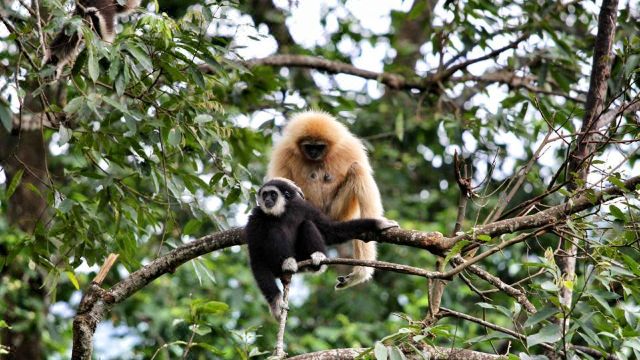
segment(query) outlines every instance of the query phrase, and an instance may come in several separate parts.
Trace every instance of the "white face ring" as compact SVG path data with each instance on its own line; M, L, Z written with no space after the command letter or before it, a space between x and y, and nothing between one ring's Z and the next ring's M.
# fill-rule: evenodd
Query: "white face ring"
M274 186L266 186L259 191L258 198L258 206L267 214L275 216L279 216L283 214L285 210L286 201L280 190ZM262 194L267 191L275 191L277 195L277 198L274 205L270 208L266 208Z

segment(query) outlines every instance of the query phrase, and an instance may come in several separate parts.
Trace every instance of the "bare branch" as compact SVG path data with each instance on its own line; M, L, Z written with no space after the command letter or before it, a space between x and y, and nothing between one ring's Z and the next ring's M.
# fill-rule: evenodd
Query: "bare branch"
M468 266L468 270L489 283L501 291L512 297L526 309L530 313L536 313L537 309L528 299L525 293L506 283L498 277L475 265ZM460 255L453 257L452 262L457 265L461 265L465 263L465 261Z
M281 279L283 287L283 292L282 297L283 305L281 311L279 322L276 345L274 353L275 357L283 358L287 355L284 350L284 338L288 313L289 293L291 274L286 274Z
M382 73L361 69L349 64L337 61L332 61L318 57L302 55L274 55L263 58L250 60L244 64L248 67L252 67L262 65L280 67L297 67L310 68L323 71L330 73L340 73L352 75L367 79L375 80L395 89L408 89L413 88L422 89L426 89L426 85L419 81L409 81L400 75L388 73Z
M420 276L427 278L442 278L445 274L438 272L433 272L410 266L399 264L380 261L364 260L344 258L326 258L321 261L320 264L325 265L343 265L360 266L376 268L376 269L381 270L400 273L404 274ZM310 259L298 262L298 268L300 269L312 266L312 262Z
M520 43L529 38L530 34L529 33L525 33L521 35L513 42L477 58L471 59L458 64L452 66L439 73L436 73L435 76L439 81L445 80L452 76L456 71L462 70L473 64L492 58L510 49L515 49Z
M93 281L98 285L101 285L110 270L115 263L117 259L120 255L118 254L110 253L107 258Z

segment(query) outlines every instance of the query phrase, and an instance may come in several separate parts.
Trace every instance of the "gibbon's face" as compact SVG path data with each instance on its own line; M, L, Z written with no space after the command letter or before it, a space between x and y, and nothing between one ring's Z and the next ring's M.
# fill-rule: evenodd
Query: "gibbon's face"
M301 196L301 192L295 185L291 186L287 183L281 180L273 180L268 182L259 190L258 197L258 206L267 214L275 216L281 216L285 211L287 202L297 196Z
M258 206L267 214L275 216L280 216L285 212L287 202L297 197L304 199L304 195L301 189L292 181L288 179L276 177L266 182L258 191Z
M328 148L327 142L321 139L314 139L308 138L300 141L298 145L302 153L308 160L315 161L322 161L326 155Z

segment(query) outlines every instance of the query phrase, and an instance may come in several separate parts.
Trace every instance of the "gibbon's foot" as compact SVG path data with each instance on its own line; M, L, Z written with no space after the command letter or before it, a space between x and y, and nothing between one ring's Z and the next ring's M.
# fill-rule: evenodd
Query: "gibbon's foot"
M284 306L284 302L281 294L269 304L271 313L278 322L280 321L281 314L283 309L289 310L289 308Z
M399 225L396 221L387 219L386 218L382 218L377 220L377 228L382 231L383 231L387 230L391 228L395 228L399 227Z
M310 256L312 263L312 267L311 267L314 273L319 274L325 272L327 268L327 265L320 265L321 261L325 260L327 258L325 254L319 251L312 253Z
M338 290L345 289L352 286L360 283L363 282L361 273L357 272L353 272L345 276L338 276L337 278L337 282L334 289Z
M313 265L316 266L320 265L321 261L325 260L327 258L325 254L319 251L316 251L310 255L311 260Z
M295 258L291 257L287 258L286 258L282 264L282 270L285 272L289 272L294 273L298 271L298 267Z

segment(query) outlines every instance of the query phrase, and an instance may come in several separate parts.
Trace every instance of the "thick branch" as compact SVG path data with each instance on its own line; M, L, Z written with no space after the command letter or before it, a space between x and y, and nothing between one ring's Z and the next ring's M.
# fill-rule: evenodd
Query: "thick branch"
M367 79L376 80L394 89L409 89L413 88L425 90L428 84L424 84L420 81L409 81L400 75L388 73L382 73L361 69L349 64L337 61L333 61L318 57L303 55L273 55L265 58L249 60L244 64L248 67L260 66L293 67L309 68L332 73L340 73L352 75Z
M573 178L573 173L577 173L577 179L585 180L588 172L588 160L593 154L596 144L591 144L589 140L594 136L593 130L601 113L603 112L607 89L607 82L610 77L611 69L611 51L615 33L617 18L617 0L604 0L600 12L598 22L598 31L595 42L589 89L585 106L585 112L577 144L569 159L569 176Z
M590 141L597 135L594 131L604 108L607 90L607 82L610 77L611 67L611 51L616 29L618 0L604 0L600 12L598 20L598 31L595 42L589 89L585 106L585 112L581 128L581 134L578 138L575 149L569 154L568 163L568 171L569 189L574 190L584 186L588 175L592 157L596 149L596 143ZM561 273L564 280L573 281L575 276L577 249L577 241L567 241L567 239L561 239L561 246L562 254L558 257ZM567 308L571 308L573 289L562 285L559 294L559 302ZM563 324L563 334L568 327L568 315L566 315Z
M102 289L96 284L92 284L85 292L74 321L74 330L73 359L91 359L92 339L95 327L113 305L123 301L163 274L174 271L180 265L199 256L221 249L245 243L242 229L236 228L203 237L193 242L181 246L158 258L135 272L106 291ZM566 203L548 209L537 214L504 220L474 229L476 234L486 234L493 236L536 227L541 227L557 223L564 217L604 202L612 197L620 196L624 191L616 187L612 187L606 190L594 193L591 200L583 196ZM421 248L440 254L461 239L472 238L471 234L447 238L436 232L428 233L412 230L390 229L380 234L363 234L362 239ZM625 187L633 191L640 182L640 175L625 181ZM467 268L475 272L483 270L473 266ZM504 283L498 279L497 286L504 291L508 291L498 286ZM387 266L381 262L380 266Z
M492 236L492 237L513 232L541 227L562 222L564 218L602 203L613 197L620 196L624 190L617 187L611 187L603 191L595 192L590 196L581 195L567 202L547 209L535 214L502 220L475 228L474 233L461 235L451 238L444 239L443 244L438 244L444 249L448 249L457 242L463 239L473 239L473 237L482 234ZM625 188L633 191L640 182L640 176L636 176L631 178L625 182ZM389 236L393 236L397 229L391 229L385 233L385 237Z
M409 350L404 354L406 358L411 360L416 359L422 359L426 358L434 360L483 360L506 359L506 356L490 354L464 349L454 348L436 347L425 345L420 347L422 354L416 354L414 349ZM320 351L312 353L304 354L288 358L290 360L331 360L336 359L345 360L354 359L363 352L368 350L364 349L342 348L344 349L336 349Z

